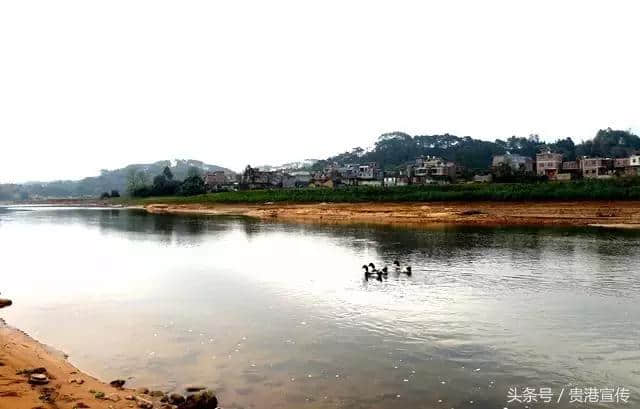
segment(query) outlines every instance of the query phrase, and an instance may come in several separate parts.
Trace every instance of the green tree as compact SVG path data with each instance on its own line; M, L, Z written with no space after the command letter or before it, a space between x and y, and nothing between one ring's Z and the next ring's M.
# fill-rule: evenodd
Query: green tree
M185 196L189 196L203 194L206 192L206 189L204 181L200 176L191 176L184 180L180 185L178 192L181 195Z
M135 169L130 169L130 170L127 176L127 191L131 196L137 190L141 189L147 186L148 182L147 176L144 171L139 171Z
M555 152L562 153L565 161L572 161L576 159L576 147L571 137L563 139L557 140L554 144L550 145L550 149Z
M187 178L197 176L201 177L202 176L202 172L201 169L194 166L192 166L188 168L187 174Z
M173 174L169 166L165 166L164 171L163 169L163 174L167 181L168 180L173 180Z

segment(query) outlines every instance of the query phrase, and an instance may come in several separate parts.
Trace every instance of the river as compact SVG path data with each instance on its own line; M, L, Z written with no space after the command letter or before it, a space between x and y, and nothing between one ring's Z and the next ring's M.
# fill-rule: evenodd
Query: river
M0 291L15 302L1 313L8 323L69 354L69 360L83 370L105 380L124 377L128 385L180 391L188 384L205 384L216 390L224 408L475 408L576 407L574 399L594 399L588 407L632 407L640 401L640 232L597 229L501 228L401 228L359 225L321 225L277 223L237 217L154 215L135 210L34 207L0 208ZM379 268L396 260L412 267L413 275L396 274L392 268L387 280L364 280L361 265L372 262ZM599 390L597 403L591 388Z

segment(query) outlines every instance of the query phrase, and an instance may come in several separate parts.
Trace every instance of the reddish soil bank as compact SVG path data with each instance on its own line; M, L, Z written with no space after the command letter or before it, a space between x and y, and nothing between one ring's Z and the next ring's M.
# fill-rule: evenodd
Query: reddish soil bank
M242 215L260 218L333 223L367 223L433 225L438 224L490 225L596 226L631 228L640 228L640 201L582 201L576 202L447 202L412 203L332 203L310 204L268 204L254 205L232 204L187 204L183 205L153 204L145 206L146 210L152 213L232 215Z

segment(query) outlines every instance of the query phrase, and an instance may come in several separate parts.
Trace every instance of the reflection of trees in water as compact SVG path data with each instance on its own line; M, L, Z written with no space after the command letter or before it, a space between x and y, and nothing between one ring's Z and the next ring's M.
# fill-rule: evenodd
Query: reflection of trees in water
M158 241L164 244L196 245L224 232L239 231L250 237L278 232L286 232L319 241L326 240L361 254L371 254L374 262L376 253L388 265L396 258L403 262L418 265L428 259L443 268L454 264L471 266L489 261L499 265L510 264L512 270L517 271L524 267L531 273L545 273L543 267L562 277L565 286L588 286L593 289L621 290L640 287L640 261L636 256L640 231L602 230L583 228L488 228L449 226L438 228L417 227L413 228L375 225L345 225L301 224L266 221L245 217L152 214L142 211L113 209L107 210L68 209L52 212L40 211L28 212L31 223L47 222L54 218L56 223L69 224L97 225L104 234L128 233L138 240Z
M273 231L285 231L302 236L320 239L328 237L333 241L358 253L378 254L389 265L395 258L404 263L419 265L426 260L445 268L455 264L472 266L488 262L506 267L513 272L508 275L482 276L488 280L495 280L498 286L500 280L509 279L512 274L524 279L533 288L549 285L551 281L562 287L586 287L596 291L640 291L640 275L634 272L620 274L620 270L629 269L640 272L640 265L635 256L640 232L618 231L602 231L589 228L551 228L517 227L490 228L449 226L441 228L408 228L390 226L299 224L275 222L263 222L248 218L239 220L246 235L268 234Z
M184 236L199 240L205 235L236 230L244 232L248 237L273 232L289 232L310 237L326 237L356 251L370 249L389 256L402 256L410 253L443 261L463 256L471 260L487 257L493 249L507 250L514 261L523 258L539 260L544 252L553 251L571 258L582 252L596 255L600 259L613 263L627 262L629 257L635 258L637 241L640 237L640 232L629 230L599 230L584 228L491 228L448 226L439 228L419 227L414 228L358 224L345 225L301 224L264 221L247 217L153 214L144 211L113 209L109 210L71 210L55 211L56 222L97 224L103 232L125 231L169 239Z
M450 226L438 228L414 228L372 225L335 225L286 223L266 221L245 217L152 214L142 211L112 209L91 211L84 210L56 212L56 219L62 222L95 224L95 219L103 232L125 231L132 233L140 233L142 238L157 240L167 243L192 244L202 242L208 235L235 230L243 231L248 237L282 231L307 237L328 238L356 252L371 250L391 260L395 258L431 259L445 265L455 260L471 263L493 257L498 253L503 257L507 255L513 264L524 261L530 264L542 260L545 253L556 253L569 263L573 259L588 256L593 257L593 262L598 264L598 270L605 271L628 268L635 258L640 231L598 230L583 228L523 228L519 227L489 228ZM567 271L567 277L576 280L580 278L580 271ZM613 281L610 276L604 275L603 280L608 283Z
M524 251L541 253L544 249L543 245L545 233L541 234L534 230L507 231L501 229L450 227L434 229L430 228L407 228L389 226L351 225L291 224L250 222L244 229L249 234L265 233L271 230L284 230L299 234L318 237L329 236L344 245L356 251L362 251L368 248L373 248L380 254L401 256L410 253L443 260L463 254L470 258L484 257L488 248L509 248L515 253Z
M410 252L416 252L427 257L439 259L446 259L464 254L471 259L485 257L490 249L508 250L514 259L525 258L539 260L544 252L551 251L571 257L587 243L590 250L599 255L620 257L633 256L635 252L635 239L640 239L640 232L632 231L611 231L607 233L589 228L483 227L449 226L436 228L426 227L403 227L357 224L346 225L310 224L300 224L265 221L249 218L237 218L236 221L248 236L277 231L287 231L292 233L319 237L328 236L357 251L372 247L380 253L401 255ZM629 245L619 245L625 242Z
M254 235L263 233L269 230L273 230L269 223L265 223L253 218L245 217L235 218L234 219L236 222L242 229L246 235L250 238ZM272 227L275 224L271 224Z
M164 243L195 244L204 240L205 234L224 232L230 230L234 227L228 223L212 218L195 215L187 215L151 214L145 211L125 210L110 210L108 211L99 211L97 216L100 228L104 233L123 232L138 234L138 238L156 240ZM97 215L86 215L91 218Z

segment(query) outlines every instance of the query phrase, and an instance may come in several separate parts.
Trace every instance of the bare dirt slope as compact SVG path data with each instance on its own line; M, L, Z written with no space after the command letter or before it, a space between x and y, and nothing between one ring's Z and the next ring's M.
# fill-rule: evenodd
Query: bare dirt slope
M132 390L115 388L81 372L67 361L65 355L36 341L23 332L8 326L0 318L0 409L32 409L36 408L57 409L89 408L96 409L123 409L137 406L137 402L125 398L135 395ZM49 379L48 383L43 385L33 385L29 383L29 376L24 370L34 370L41 373Z
M231 215L241 215L267 219L275 219L337 223L426 224L505 225L590 226L588 225L634 228L640 228L640 201L586 201L582 202L468 202L392 203L332 203L310 204L269 204L255 205L229 204L197 204L177 205L155 204L147 205L146 210L153 213Z

